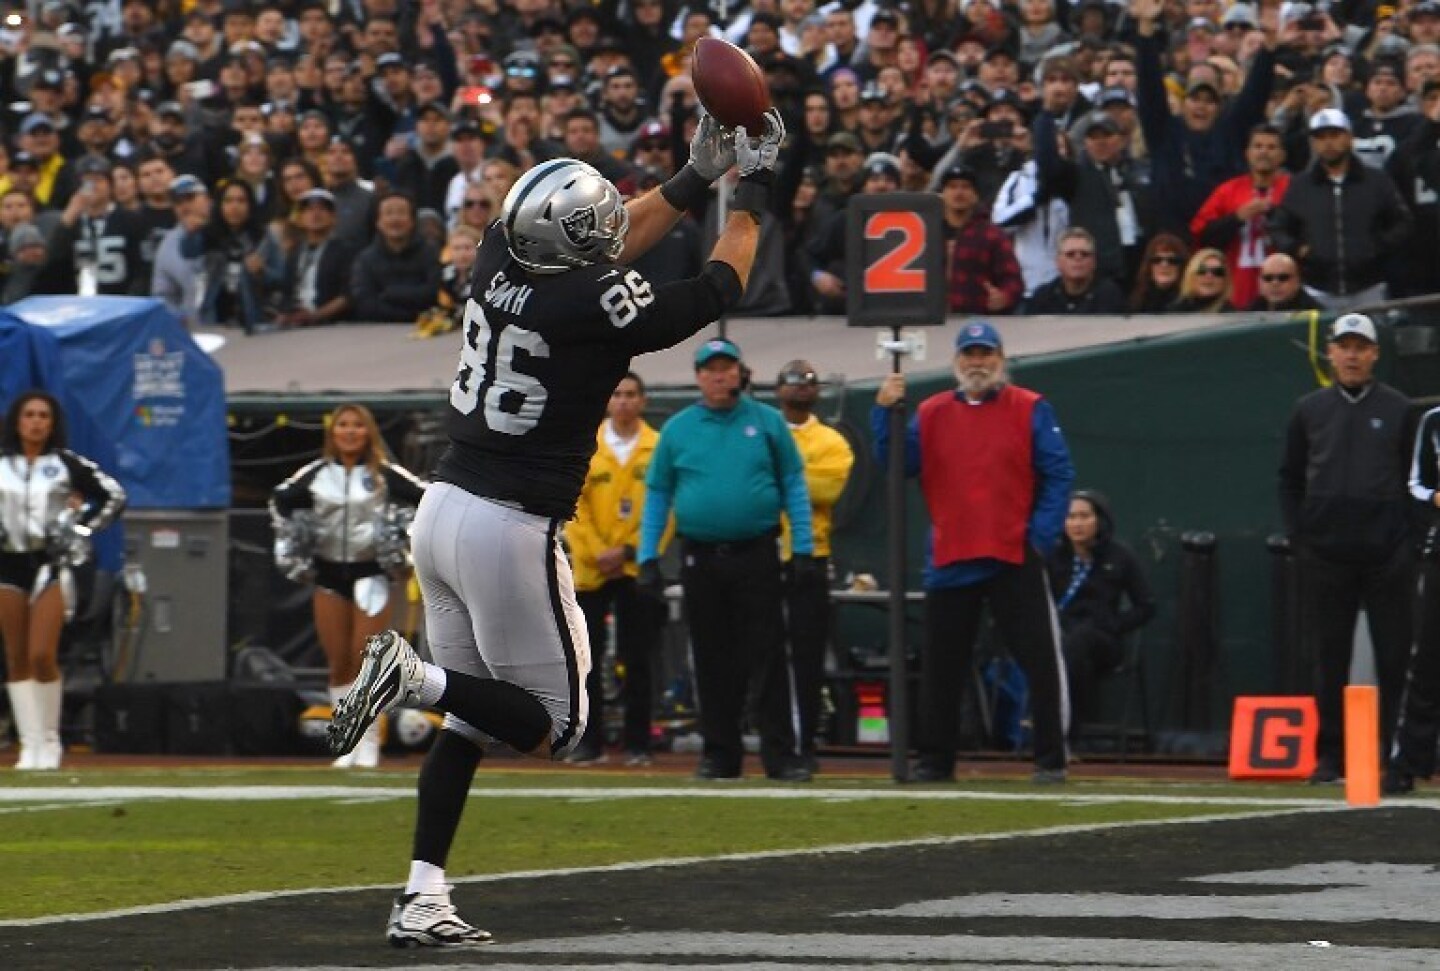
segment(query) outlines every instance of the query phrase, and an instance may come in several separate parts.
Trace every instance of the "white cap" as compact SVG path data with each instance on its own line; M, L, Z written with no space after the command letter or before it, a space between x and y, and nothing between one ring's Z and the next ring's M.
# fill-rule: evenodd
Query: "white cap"
M1246 3L1236 3L1227 10L1221 19L1221 26L1229 26L1233 24L1244 24L1253 28L1258 26L1258 20L1257 15L1253 7Z
M1295 0L1287 0L1280 5L1279 20L1282 25L1293 20L1297 20L1312 14L1314 9L1310 3L1302 2L1295 2Z
M1346 336L1358 336L1372 343L1378 343L1378 337L1375 325L1371 318L1364 314L1352 312L1338 317L1332 324L1329 338L1331 342L1337 341Z
M1309 120L1308 128L1311 133L1326 129L1339 129L1348 132L1352 131L1350 120L1344 111L1336 108L1323 108L1315 113Z

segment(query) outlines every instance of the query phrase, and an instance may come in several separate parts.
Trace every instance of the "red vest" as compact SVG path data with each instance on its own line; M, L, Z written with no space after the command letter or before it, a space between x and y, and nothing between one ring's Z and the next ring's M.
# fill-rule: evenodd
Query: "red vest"
M996 396L979 405L971 405L951 390L927 398L919 407L918 420L921 462L921 484L931 521L932 563L938 567L961 561L986 558L1017 564L1024 563L1027 528L1035 497L1032 416L1039 394L1007 383Z

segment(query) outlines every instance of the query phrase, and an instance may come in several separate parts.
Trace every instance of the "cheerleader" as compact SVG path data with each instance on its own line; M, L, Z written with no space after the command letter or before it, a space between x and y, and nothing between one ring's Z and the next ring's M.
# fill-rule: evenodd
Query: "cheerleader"
M388 505L416 506L426 485L390 459L373 414L361 404L343 404L332 413L321 458L302 468L275 489L269 508L282 532L295 523L304 510L313 530L313 611L317 635L327 660L332 704L343 698L357 674L365 640L390 626L390 579L381 561L382 521ZM336 768L375 767L379 762L378 722L351 753L335 761Z
M57 655L63 627L74 606L68 571L76 542L111 523L124 507L126 495L120 485L91 461L68 450L63 412L54 396L33 389L18 396L9 409L0 439L0 637L4 643L7 672L6 688L20 740L20 756L14 767L21 770L58 770L63 752L60 730L63 690Z

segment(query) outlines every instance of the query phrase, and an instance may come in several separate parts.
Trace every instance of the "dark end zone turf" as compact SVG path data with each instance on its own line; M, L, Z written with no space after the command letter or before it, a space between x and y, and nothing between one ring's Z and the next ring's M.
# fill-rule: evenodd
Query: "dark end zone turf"
M1440 873L1434 809L1390 807L1375 810L1297 813L1254 819L1115 828L1107 831L907 848L459 885L452 895L463 917L494 932L499 946L456 954L391 950L382 937L391 894L381 891L301 895L254 903L32 928L0 928L0 967L11 969L401 966L454 963L571 966L646 960L668 967L712 964L714 955L658 953L622 958L612 950L613 935L701 933L795 937L805 959L805 940L843 943L847 936L881 935L894 942L948 935L1012 938L1135 939L1182 942L1300 943L1319 939L1335 945L1423 949L1440 944L1440 910L1428 919L1407 900L1393 877L1395 896L1387 901L1386 879L1372 890L1353 888L1360 920L1307 920L1304 894L1338 893L1332 885L1217 884L1197 878L1317 864L1419 864ZM1064 909L1064 915L1022 916L887 913L856 915L954 899L976 900L972 895L998 895ZM1176 910L1172 918L1084 915L1095 895L1136 895ZM1197 917L1186 910L1211 906L1217 897L1255 896L1254 914ZM1410 952L1423 965L1440 966L1440 953ZM873 966L872 958L856 952L852 966ZM560 938L572 953L545 953ZM604 812L603 803L576 810Z

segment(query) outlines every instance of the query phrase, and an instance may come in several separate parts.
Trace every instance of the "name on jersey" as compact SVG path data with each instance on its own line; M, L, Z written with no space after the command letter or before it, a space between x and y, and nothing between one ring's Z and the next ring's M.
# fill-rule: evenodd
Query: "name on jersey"
M525 284L516 285L508 280L502 270L494 274L483 297L485 302L499 310L518 315L522 313L525 304L533 293L533 287Z

